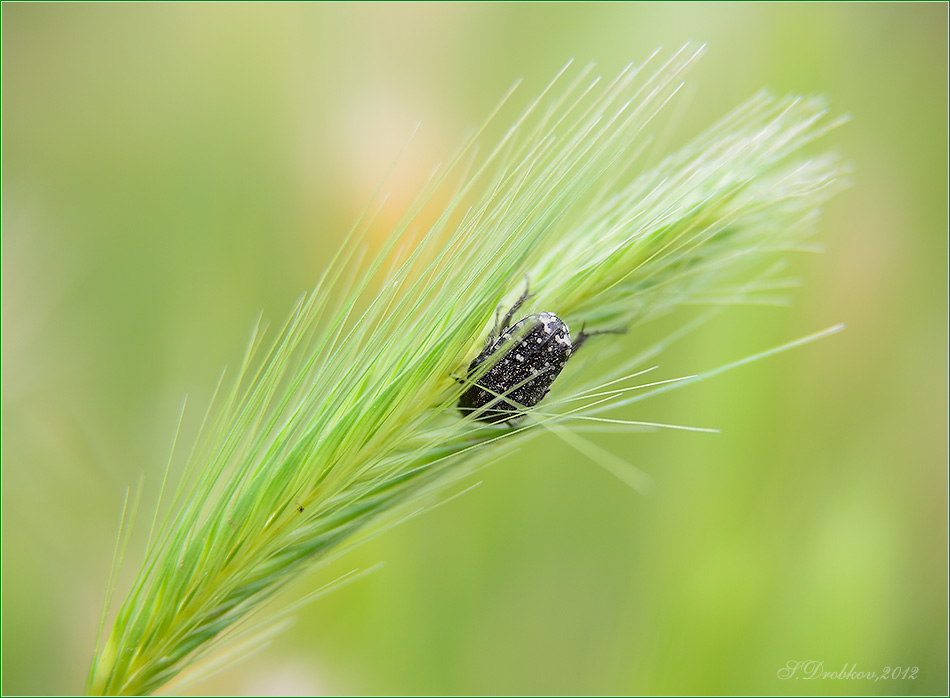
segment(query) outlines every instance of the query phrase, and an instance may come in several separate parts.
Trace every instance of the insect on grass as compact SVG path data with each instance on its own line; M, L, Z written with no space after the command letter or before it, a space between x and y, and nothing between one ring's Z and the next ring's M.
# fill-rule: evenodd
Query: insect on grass
M589 337L599 334L623 334L625 329L591 332L583 330L574 339L567 324L554 313L546 312L525 317L511 325L511 320L531 295L527 287L524 292L497 323L487 337L484 349L469 364L465 391L459 398L459 410L465 416L489 423L512 423L525 415L524 410L538 404L548 393L552 385L569 360ZM479 369L486 364L487 370Z
M291 583L339 555L365 531L417 509L419 503L543 430L579 445L578 426L656 427L605 416L603 412L716 372L631 385L670 343L727 303L766 301L783 282L781 260L792 250L809 249L818 211L841 186L845 167L834 154L802 155L803 149L836 125L819 100L758 94L653 168L637 160L650 131L702 50L688 45L664 59L658 53L607 81L569 65L520 109L504 101L488 121L504 126L495 140L484 126L432 178L368 263L361 262L378 209L371 209L270 342L256 330L236 378L223 382L162 517L137 576L95 652L87 687L94 694L147 694L159 689L234 635L250 615ZM569 327L630 330L672 311L694 311L698 305L710 310L687 316L677 330L633 354L561 371L580 345L597 345L597 357L617 339L581 330L572 340ZM533 356L519 362L516 342L538 340L560 351L547 368ZM513 296L527 273L534 293L498 322L496 307ZM524 364L528 373L493 373L501 359ZM503 420L518 422L513 429L497 429ZM445 204L433 217L426 206ZM417 223L423 232L407 245Z

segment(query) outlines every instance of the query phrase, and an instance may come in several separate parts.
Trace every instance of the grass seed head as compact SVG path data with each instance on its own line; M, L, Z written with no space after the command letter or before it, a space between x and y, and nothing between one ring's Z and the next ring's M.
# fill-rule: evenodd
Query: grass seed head
M651 353L599 364L569 386L553 385L552 395L514 429L462 418L456 408L470 362L480 352L499 305L514 303L528 274L532 290L523 315L552 311L572 327L629 328L683 306L755 302L778 286L775 262L790 250L804 248L821 205L842 185L843 164L831 155L803 157L801 149L832 127L819 100L757 95L658 165L634 175L646 131L682 84L682 75L701 51L689 45L664 60L658 55L604 82L587 69L566 68L514 120L494 146L481 154L474 146L486 137L481 130L432 178L370 263L361 260L373 211L358 225L311 293L302 298L268 346L256 330L237 376L215 399L165 517L151 539L142 568L94 657L88 689L97 694L145 694L156 690L233 634L239 622L303 573L327 559L367 526L454 480L544 427L576 441L567 426L588 418L630 397L620 379L640 373ZM448 202L412 244L413 225L435 200Z

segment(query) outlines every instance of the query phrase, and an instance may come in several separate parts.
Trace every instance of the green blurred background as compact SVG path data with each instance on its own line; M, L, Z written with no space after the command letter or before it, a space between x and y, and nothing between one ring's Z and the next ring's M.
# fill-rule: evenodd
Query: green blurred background
M780 4L137 5L7 4L3 5L2 687L3 693L81 692L95 636L124 488L146 473L145 503L153 502L183 394L192 396L184 432L192 433L222 365L238 361L257 313L280 322L300 293L309 288L374 191L417 120L423 124L393 190L394 212L411 197L422 174L448 154L519 76L535 94L569 57L596 60L603 75L689 40L708 42L708 50L671 111L670 142L699 131L759 89L827 95L835 113L854 117L823 144L845 154L854 165L853 186L828 206L819 233L826 253L792 260L802 282L791 307L732 310L661 358L668 376L693 373L844 321L844 334L639 405L624 416L721 428L721 435L668 432L598 438L599 442L655 476L656 494L637 496L589 460L540 439L485 472L477 489L372 540L300 587L309 590L352 568L385 561L384 568L310 605L272 646L194 690L245 693L941 693L947 683L947 5ZM916 681L780 680L776 673L791 660L822 660L827 671L919 667ZM145 536L138 529L118 592L124 592ZM651 337L630 336L631 351Z

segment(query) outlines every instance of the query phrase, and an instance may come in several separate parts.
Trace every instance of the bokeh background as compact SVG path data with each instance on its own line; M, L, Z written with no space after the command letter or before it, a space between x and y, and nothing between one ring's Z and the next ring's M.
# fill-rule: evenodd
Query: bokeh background
M603 75L691 39L709 46L658 135L668 146L700 130L758 90L825 95L851 122L824 141L852 161L854 185L826 208L819 237L827 252L791 260L802 283L791 307L734 309L661 358L669 376L697 372L844 321L846 332L641 405L627 417L718 427L721 435L664 432L599 438L599 442L655 476L653 496L636 495L590 461L541 439L483 473L475 490L375 538L302 586L309 590L350 569L385 561L383 568L309 605L271 647L193 689L205 693L939 693L947 691L947 6L943 4L612 4L3 5L2 413L2 689L5 694L81 692L92 651L124 488L146 473L145 503L153 502L183 395L196 407L184 425L193 428L222 367L239 359L258 311L278 322L318 275L379 184L417 120L423 124L391 188L394 216L432 165L450 154L468 128L478 125L517 77L532 95L570 58L596 61ZM822 661L827 671L918 667L915 681L779 680L777 671L795 659ZM137 531L118 593L135 567L145 531ZM650 338L632 336L631 350Z

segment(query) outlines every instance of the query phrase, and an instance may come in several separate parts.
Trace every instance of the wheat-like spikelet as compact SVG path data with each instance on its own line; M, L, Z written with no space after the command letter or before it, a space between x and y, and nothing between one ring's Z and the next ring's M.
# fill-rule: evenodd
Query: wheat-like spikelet
M268 350L256 332L237 380L209 414L165 520L150 545L143 565L92 665L88 690L98 694L143 694L158 689L218 643L244 617L380 516L450 482L544 428L571 439L570 427L632 397L624 379L643 367L648 353L600 365L559 380L550 396L514 427L489 425L462 418L454 406L465 387L458 381L481 345L499 304L519 296L528 277L532 292L524 313L550 310L575 327L630 327L684 305L768 300L778 284L769 266L791 250L804 248L820 205L840 187L843 165L832 156L801 156L800 149L833 126L816 100L757 95L681 150L639 176L631 173L648 124L679 89L683 72L699 53L689 45L661 64L656 56L604 85L588 70L565 69L483 157L476 152L477 133L448 166L437 171L372 262L361 263L362 238L372 216L353 233L312 293L302 298ZM411 235L421 212L437 198L448 203L417 241ZM595 341L604 348L616 340L604 336Z

